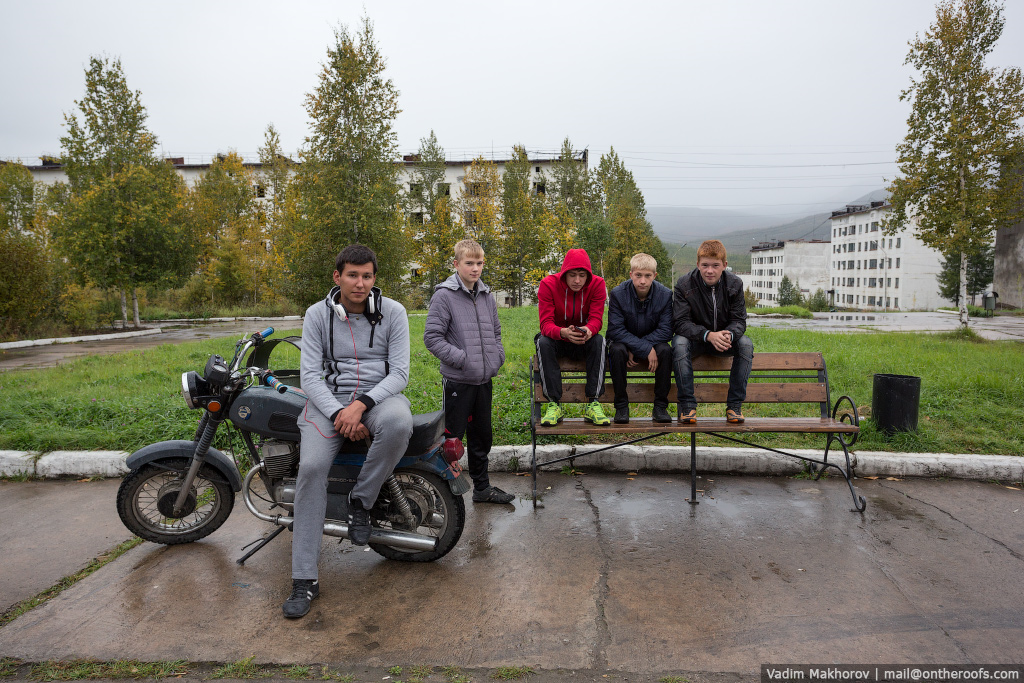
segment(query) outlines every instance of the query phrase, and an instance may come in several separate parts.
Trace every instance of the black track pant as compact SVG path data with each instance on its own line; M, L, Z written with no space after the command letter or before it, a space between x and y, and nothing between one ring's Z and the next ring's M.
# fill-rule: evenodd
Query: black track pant
M609 368L615 395L614 404L616 408L627 407L629 402L627 391L627 363L629 355L629 351L625 344L618 342L611 342L609 346ZM672 347L666 343L657 343L654 347L658 361L658 366L655 372L654 391L654 405L667 409L668 403L667 398L671 385L673 367L672 362ZM636 360L646 361L646 358Z
M466 435L468 458L468 470L476 490L483 490L489 486L488 466L488 455L493 442L492 421L492 380L480 385L463 384L442 378L443 394L443 408L445 415L445 438L462 439Z
M593 335L583 346L564 340L556 340L539 334L534 338L539 359L543 393L549 401L560 402L562 395L561 373L558 361L559 356L577 359L586 359L586 380L585 391L587 400L595 400L604 392L604 381L606 352L604 338L599 334Z

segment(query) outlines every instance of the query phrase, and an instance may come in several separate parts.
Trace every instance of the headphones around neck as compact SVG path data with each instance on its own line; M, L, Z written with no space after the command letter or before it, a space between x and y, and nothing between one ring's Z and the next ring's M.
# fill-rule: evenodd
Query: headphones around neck
M371 291L366 300L366 313L368 318L372 320L376 317L376 313L377 299L380 295L380 290L374 287ZM343 322L347 322L349 315L347 311L341 303L332 299L328 302L338 317ZM340 291L338 297L340 300Z

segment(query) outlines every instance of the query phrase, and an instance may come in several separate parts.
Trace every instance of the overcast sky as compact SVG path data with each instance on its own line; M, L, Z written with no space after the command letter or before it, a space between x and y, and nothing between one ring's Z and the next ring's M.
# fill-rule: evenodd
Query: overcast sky
M0 0L0 158L36 163L40 154L60 155L63 117L84 94L84 70L91 54L121 58L130 88L140 91L163 155L202 159L231 150L255 158L267 124L274 123L291 154L300 148L309 127L302 99L316 86L318 71L339 22L355 28L364 12L371 18L403 111L395 122L402 152L412 152L432 128L451 158L484 154L504 158L513 144L524 144L531 153L555 153L567 135L577 148L590 148L592 165L613 145L634 173L653 213L663 206L726 209L780 216L829 209L880 186L895 173L894 147L904 135L907 105L898 101L913 72L902 64L914 33L924 33L934 18L933 0L673 0L669 2L582 1L578 2L385 1L107 2ZM996 66L1024 66L1024 2L1014 0L1006 7L1006 30L989 64Z

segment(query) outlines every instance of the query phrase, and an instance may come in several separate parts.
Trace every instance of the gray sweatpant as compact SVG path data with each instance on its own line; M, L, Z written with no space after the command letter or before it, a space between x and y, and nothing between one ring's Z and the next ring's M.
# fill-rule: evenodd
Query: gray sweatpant
M317 563L319 555L326 512L328 472L343 440L334 428L332 421L321 413L310 401L298 421L301 436L300 461L296 485L292 547L292 579L318 579ZM361 500L366 510L372 507L384 482L405 453L412 431L411 403L404 395L398 394L378 403L368 412L363 415L362 421L374 438L350 496Z

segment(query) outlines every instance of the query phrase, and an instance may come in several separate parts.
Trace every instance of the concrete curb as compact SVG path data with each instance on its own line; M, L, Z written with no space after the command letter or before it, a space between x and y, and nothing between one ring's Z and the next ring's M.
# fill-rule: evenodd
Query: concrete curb
M129 332L73 337L26 340L0 343L0 349L10 349L78 342L110 340L152 335L161 333L160 328L154 328Z
M1024 481L1024 457L1003 455L924 454L859 451L850 455L857 476L936 477L977 480ZM56 451L43 453L16 451L0 451L0 476L16 477L22 475L45 478L80 477L120 477L128 471L124 463L129 453L117 451ZM545 460L575 455L574 466L587 469L620 472L687 472L689 467L689 448L677 446L622 446L590 456L584 455L601 445L581 445L575 446L545 445L537 447L538 459ZM698 447L697 466L700 473L726 473L787 476L804 471L804 463L796 459L754 448ZM493 447L489 457L491 471L529 471L531 452L530 445ZM793 453L821 459L822 451L795 449ZM546 466L544 471L558 471L569 462ZM841 463L843 454L830 453L830 462Z

